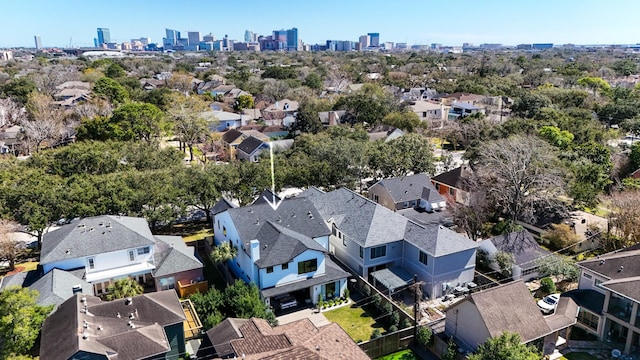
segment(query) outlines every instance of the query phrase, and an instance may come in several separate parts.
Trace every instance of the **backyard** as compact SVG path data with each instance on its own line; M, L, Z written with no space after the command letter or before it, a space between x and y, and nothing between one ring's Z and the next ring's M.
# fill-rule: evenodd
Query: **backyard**
M416 360L420 359L412 350L408 349L387 355L383 357L377 358L377 360Z
M565 354L563 357L559 358L562 360L597 360L598 358L588 353L584 352L573 352Z
M376 321L366 312L361 308L353 304L350 306L344 306L334 310L323 312L323 314L328 320L339 324L356 343L369 340L375 328L380 330L378 331L385 332L382 324Z

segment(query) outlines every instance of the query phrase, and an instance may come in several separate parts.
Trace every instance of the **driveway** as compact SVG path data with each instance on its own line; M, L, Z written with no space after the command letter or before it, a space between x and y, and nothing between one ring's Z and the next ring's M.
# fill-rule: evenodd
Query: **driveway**
M289 323L306 318L309 318L313 324L317 327L319 327L330 324L330 323L322 313L316 313L314 309L305 308L301 310L291 313L277 317L278 323L280 325Z

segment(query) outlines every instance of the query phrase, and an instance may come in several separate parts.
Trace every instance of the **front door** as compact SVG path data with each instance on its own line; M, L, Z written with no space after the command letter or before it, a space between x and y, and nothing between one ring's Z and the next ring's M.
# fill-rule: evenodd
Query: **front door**
M335 294L335 290L336 286L335 287L335 282L330 283L326 284L326 296L329 300L330 299L334 298Z

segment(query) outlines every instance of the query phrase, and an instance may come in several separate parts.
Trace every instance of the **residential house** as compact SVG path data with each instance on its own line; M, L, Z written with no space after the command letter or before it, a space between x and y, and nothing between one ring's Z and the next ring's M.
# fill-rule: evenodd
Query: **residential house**
M232 128L230 128L223 134L221 139L226 148L230 159L236 159L236 150L238 146L246 137L242 132Z
M299 106L299 102L286 99L282 99L262 110L262 114L265 124L272 126L276 125L279 126L290 126L295 123L295 119Z
M440 100L443 104L447 105L451 105L454 103L465 103L470 105L474 105L481 104L485 97L486 96L474 94L461 92L456 92L448 95L440 96Z
M456 120L478 113L485 114L486 108L475 105L463 102L458 103L453 103L449 106L451 106L448 116L448 119L452 120Z
M349 275L332 261L328 255L330 229L311 202L305 198L286 199L275 204L268 202L262 202L239 208L231 208L214 215L214 240L216 245L227 242L238 249L238 255L228 265L237 277L249 283L255 283L261 291L261 295L267 303L272 303L282 296L292 295L302 302L317 302L318 297L329 298L341 296L346 288L346 280Z
M244 125L243 116L239 114L223 111L207 111L200 114L201 117L205 119L208 123L209 131L214 132L221 132L230 129L237 128Z
M380 124L382 125L378 125L371 129L369 129L367 134L369 138L369 141L376 141L380 140L386 142L396 139L400 137L404 136L404 132L398 128L388 125Z
M369 358L337 323L332 323L318 327L307 318L272 328L265 320L256 318L244 319L228 318L207 332L203 347L211 346L217 358L241 358L246 360L263 359L307 359L330 360L336 359L351 360L364 360ZM199 352L198 356L208 356Z
M11 153L16 153L21 143L19 138L22 128L18 125L8 126L10 125L6 125L0 128L0 154Z
M251 162L257 162L260 156L264 150L269 148L269 143L262 140L256 137L252 136L247 136L237 147L236 158L239 160L243 160Z
M420 119L420 120L425 122L432 128L442 128L448 119L448 114L451 108L450 106L445 105L441 103L437 103L429 101L416 101L411 103L410 107L414 113L416 113Z
M471 197L472 170L467 166L461 166L433 177L430 179L438 192L446 198L465 205L469 205Z
M56 308L68 299L78 293L86 295L94 295L92 285L82 279L83 271L66 271L55 269L45 274L41 273L43 269L39 268L31 271L17 273L0 279L0 291L14 286L23 287L38 291L37 304L43 306L47 306L52 305Z
M342 118L346 114L346 110L340 110L336 111L329 111L319 112L318 114L320 121L324 127L332 126L342 124L343 122Z
M141 87L145 90L150 91L157 88L162 87L165 85L165 81L152 78L142 78L139 80Z
M567 297L561 297L558 306L552 315L544 316L537 305L535 300L523 281L516 281L478 292L472 293L465 298L446 309L445 334L453 338L461 349L468 351L473 351L488 339L498 337L504 332L518 333L522 339L522 343L535 346L546 355L554 354L556 347L556 343L561 335L568 339L567 329L576 323L578 307L574 301Z
M45 360L88 359L177 359L186 352L184 324L186 317L175 291L162 291L106 302L90 295L76 294L60 305L57 310L46 318L41 328L40 359Z
M477 244L469 239L443 226L419 224L346 188L342 188L329 192L324 192L315 188L311 188L298 195L310 200L331 230L329 245L329 251L359 275L383 286L392 291L411 280L413 274L417 274L418 280L423 282L423 292L432 299L451 292L458 286L463 287L474 279L475 260Z
M55 103L61 106L66 107L70 107L82 101L87 101L90 97L91 89L90 91L91 86L89 82L73 81L68 81L55 87L57 91L52 95L56 101Z
M422 173L413 175L380 180L369 188L367 197L375 202L380 204L394 211L409 208L420 208L428 211L441 210L446 207L446 200L440 195L431 182L427 174Z
M95 294L99 295L108 291L108 286L117 278L131 277L148 288L156 290L176 289L182 297L197 290L206 290L208 286L203 276L203 264L195 255L195 248L187 246L180 236L152 236L146 220L141 218L108 215L85 218L74 221L44 235L40 259L40 263L45 274L55 269L68 270L84 269L82 278L93 286Z
M640 250L636 245L626 250L613 252L576 263L581 271L578 290L570 293L581 308L578 318L578 325L582 328L617 347L627 354L640 355Z
M494 258L496 253L501 252L507 253L513 255L513 263L510 270L511 276L514 280L522 279L524 281L529 281L539 277L537 260L553 254L547 250L542 248L528 231L522 229L521 231L497 236L489 238L480 242L480 247L487 255L490 259ZM490 266L497 271L502 270L493 259Z
M437 96L437 91L432 89L426 88L418 87L416 88L412 88L402 93L401 98L402 101L424 101L428 100Z

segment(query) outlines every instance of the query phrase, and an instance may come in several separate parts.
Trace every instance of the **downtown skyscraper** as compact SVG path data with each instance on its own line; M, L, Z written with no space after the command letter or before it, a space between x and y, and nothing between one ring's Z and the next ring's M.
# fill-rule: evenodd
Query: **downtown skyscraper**
M97 28L97 43L95 44L98 48L104 44L111 43L110 32L111 31L107 28Z

